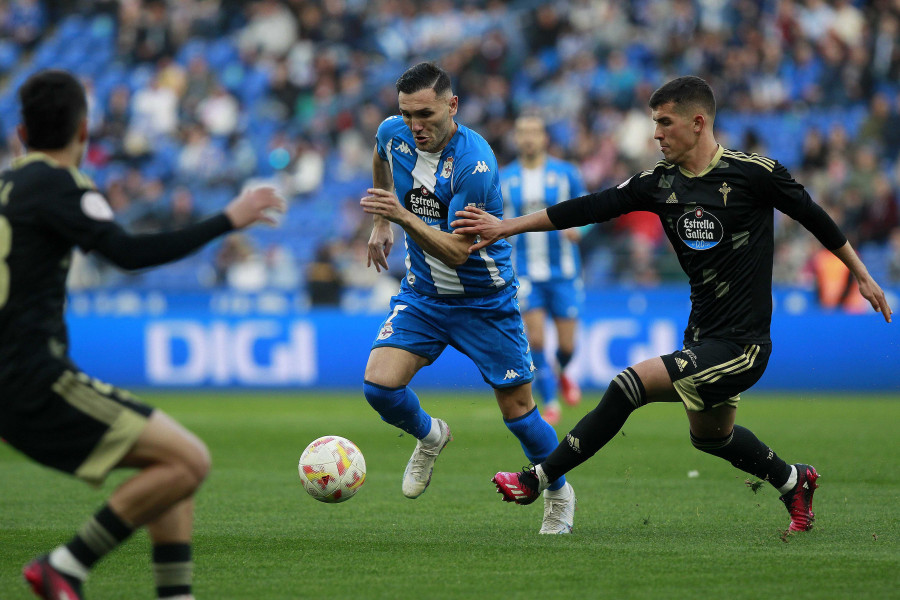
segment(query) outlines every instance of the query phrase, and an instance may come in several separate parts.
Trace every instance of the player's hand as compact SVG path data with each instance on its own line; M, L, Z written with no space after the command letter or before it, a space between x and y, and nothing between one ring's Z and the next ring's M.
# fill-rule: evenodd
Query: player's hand
M259 186L261 187L250 188L244 191L227 205L224 211L235 229L240 229L248 226L258 221L273 225L277 225L279 221L279 215L284 213L287 205L285 200L272 186Z
M868 300L876 312L881 312L886 322L891 323L892 310L888 303L882 288L870 277L865 277L857 280L860 293Z
M503 221L491 214L474 206L468 206L463 210L454 212L457 219L450 223L455 233L459 234L480 236L480 240L476 238L476 242L467 249L470 255L507 236L503 229Z
M390 191L378 188L369 188L367 191L368 195L361 199L360 204L366 213L381 216L388 220L399 224L402 226L406 218L411 214L399 201L395 193Z
M569 228L571 229L566 229L561 232L564 237L568 240L573 243L578 243L582 237L580 231L576 228Z
M387 257L389 254L393 244L393 231L391 227L390 222L385 219L376 219L373 229L368 242L367 267L371 267L374 263L377 273L388 269Z

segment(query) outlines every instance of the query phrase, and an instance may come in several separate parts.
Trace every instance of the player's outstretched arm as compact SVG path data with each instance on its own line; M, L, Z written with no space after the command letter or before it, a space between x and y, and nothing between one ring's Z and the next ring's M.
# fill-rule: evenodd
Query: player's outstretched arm
M860 292L870 303L876 312L881 312L886 322L891 323L892 310L887 301L883 290L871 276L849 241L839 248L832 251L847 267L857 280Z
M480 236L480 240L470 246L468 250L470 254L476 252L497 241L521 233L531 231L548 231L556 229L547 215L546 209L506 220L502 220L479 208L470 206L455 213L456 219L451 224L456 233L473 236Z
M235 229L245 227L257 221L275 223L271 211L284 212L286 203L271 186L247 190L229 204L223 212L210 218L178 230L148 234L132 235L117 225L111 223L108 233L99 238L93 248L117 266L124 269L133 270L161 265L184 257L217 237Z
M272 225L277 225L277 213L284 213L286 206L285 201L272 186L261 186L246 190L228 204L223 211L235 229L241 229L259 221Z

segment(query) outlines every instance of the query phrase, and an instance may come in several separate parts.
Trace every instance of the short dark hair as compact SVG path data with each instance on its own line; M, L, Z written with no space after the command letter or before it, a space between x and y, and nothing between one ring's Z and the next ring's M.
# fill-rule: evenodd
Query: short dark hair
M433 62L422 62L408 69L396 82L397 91L406 94L411 94L426 89L433 89L438 97L451 90L451 82L449 74Z
M716 111L716 102L712 89L706 81L697 76L683 76L668 82L653 93L649 101L649 107L654 110L663 104L674 103L677 108L692 106L702 108L711 117L715 117Z
M84 88L76 78L66 71L50 69L38 72L29 77L18 91L21 108L22 121L27 132L26 144L30 149L41 150L51 150L60 149L68 145L73 138L81 121L87 113L87 102Z

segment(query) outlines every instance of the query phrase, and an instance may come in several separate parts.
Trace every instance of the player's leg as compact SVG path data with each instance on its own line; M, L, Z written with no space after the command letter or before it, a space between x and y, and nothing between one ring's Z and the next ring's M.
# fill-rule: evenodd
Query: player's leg
M192 538L194 507L194 500L192 496L176 504L167 511L146 525L152 546L153 575L158 599L184 600L192 598L193 565L192 558Z
M17 412L18 403L10 402L3 407L4 435L12 445L42 464L70 473L92 484L100 484L114 467L129 466L142 470L118 488L107 503L86 523L70 541L26 566L23 573L35 592L44 597L80 598L80 586L92 566L130 536L134 529L166 510L182 497L192 494L208 470L209 457L202 443L159 411L141 403L128 393L92 379L83 373L67 369L43 394L29 393L24 412ZM154 441L160 451L147 450L147 444ZM141 453L141 461L132 460L136 453Z
M83 581L92 567L103 557L127 539L136 528L154 522L193 495L207 475L210 463L208 451L201 441L168 416L158 410L153 412L140 435L131 448L116 466L139 468L139 472L116 489L108 501L79 531L69 542L55 549L50 555L50 564L67 575ZM182 539L189 549L190 531ZM189 582L186 593L190 593Z
M537 464L544 460L556 448L558 441L556 433L552 427L538 412L532 398L531 384L528 383L509 388L495 388L495 394L506 426L518 439L526 456L531 463ZM545 509L540 534L567 534L572 532L576 502L574 491L563 476L549 482L544 494Z
M505 500L525 504L532 502L550 482L564 475L593 456L617 434L633 411L649 402L678 400L671 381L661 359L657 357L628 368L613 379L597 406L582 418L550 454L546 459L532 469L518 473L500 472L493 478Z
M543 405L543 415L545 420L552 425L557 424L561 416L561 412L556 394L557 386L557 378L553 367L546 361L545 350L544 331L546 316L544 308L531 308L523 313L523 318L535 368L534 375L534 386ZM532 297L538 295L534 293Z
M577 326L577 319L564 317L555 317L554 322L557 331L558 345L556 356L560 374L559 382L562 395L566 403L571 406L579 404L581 400L581 391L578 382L566 373L566 369L570 363L575 351L575 338Z
M730 462L734 467L769 483L779 490L792 518L791 530L805 530L810 528L814 516L811 509L812 497L818 475L813 467L806 465L789 465L747 428L735 424L736 411L741 392L755 384L765 371L770 350L769 346L749 345L745 346L724 342L709 342L665 356L668 370L675 380L675 386L685 406L690 426L691 442L697 449Z
M396 347L376 347L371 351L365 372L364 393L367 401L380 415L384 421L401 429L418 439L417 444L404 472L402 490L404 496L413 499L421 495L429 485L437 457L452 438L449 426L443 420L431 417L422 407L416 394L408 385L415 373L432 360Z

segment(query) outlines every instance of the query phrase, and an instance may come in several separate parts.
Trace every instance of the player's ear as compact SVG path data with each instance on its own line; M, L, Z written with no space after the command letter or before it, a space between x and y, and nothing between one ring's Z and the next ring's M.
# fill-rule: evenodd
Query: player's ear
M85 116L81 121L78 128L77 134L79 143L85 143L88 139L88 120Z
M27 130L23 124L18 124L16 130L19 138L24 146L27 147L28 145L28 134Z
M449 113L451 117L456 115L458 111L458 96L455 95L450 98L449 103Z
M695 115L693 123L693 129L696 134L700 134L703 130L706 123L706 120L703 114L698 114Z

